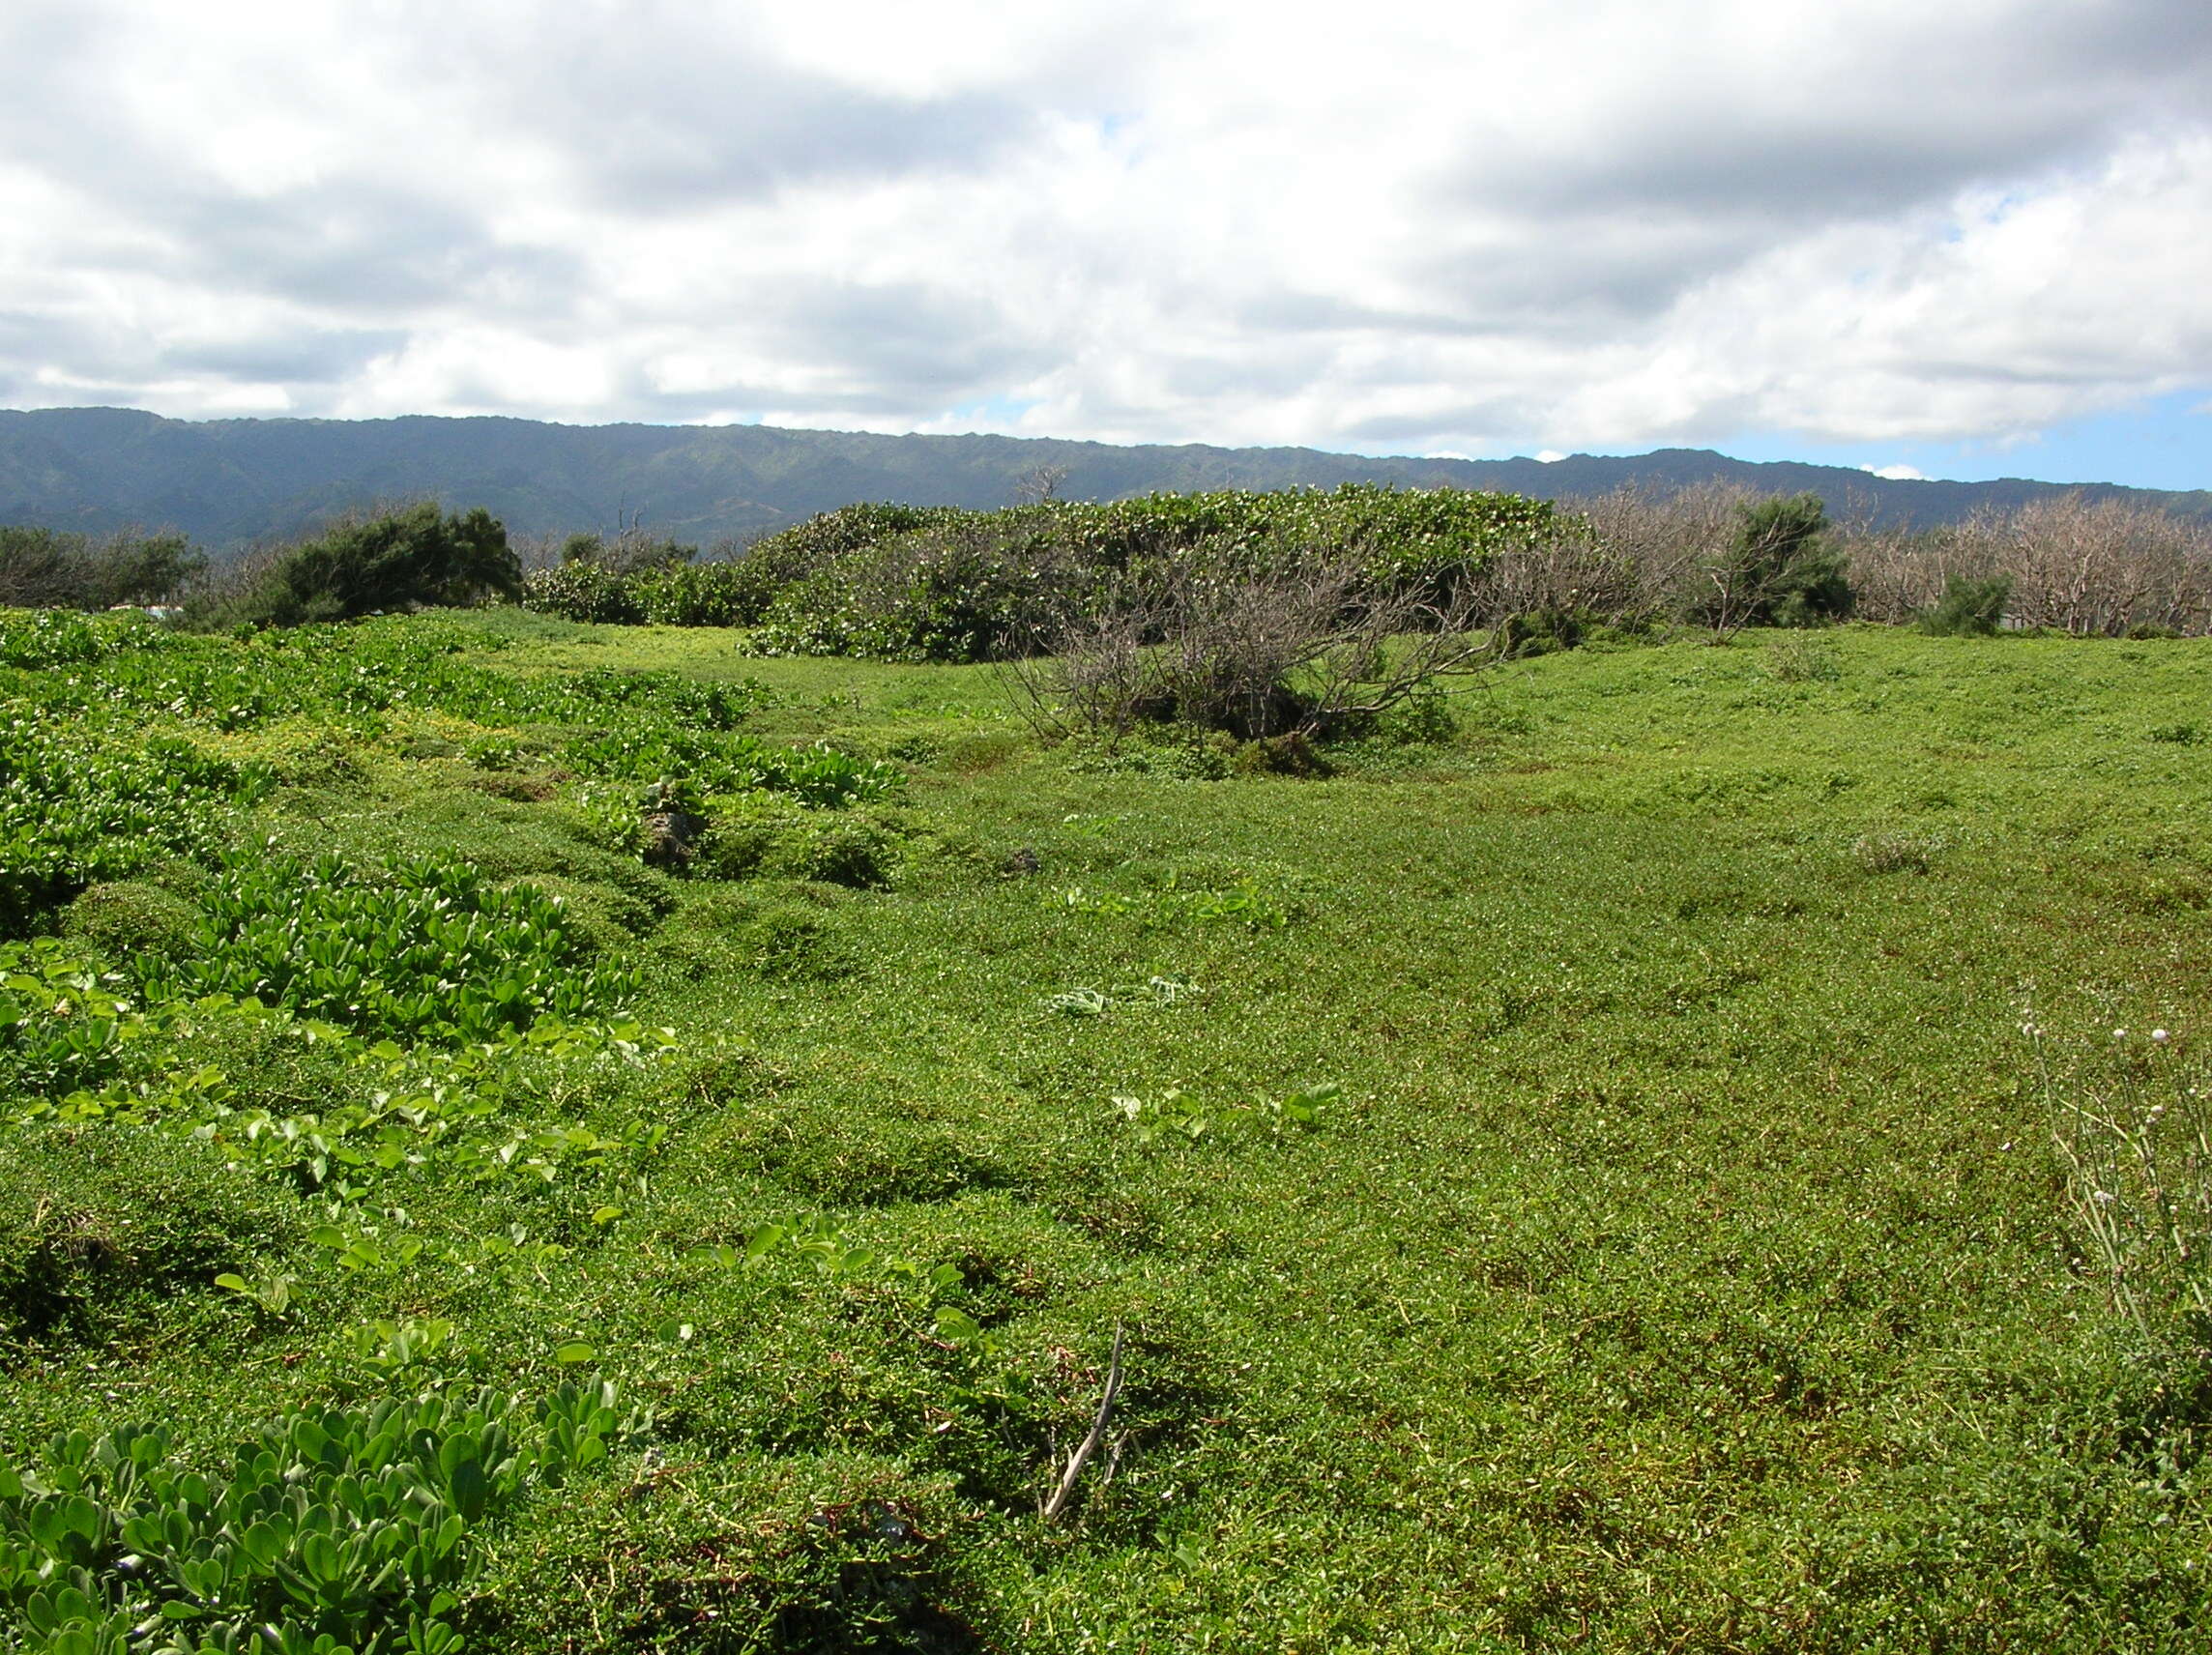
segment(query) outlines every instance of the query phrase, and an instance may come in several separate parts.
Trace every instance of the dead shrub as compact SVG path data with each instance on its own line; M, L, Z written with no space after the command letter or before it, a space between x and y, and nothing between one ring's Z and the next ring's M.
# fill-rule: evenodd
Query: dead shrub
M2011 582L2005 616L2012 626L2044 626L2077 635L2125 636L2132 630L2202 634L2212 624L2212 525L2135 502L2070 492L2011 508L1983 510L1963 523L1932 530L1861 530L1849 539L1852 567L1862 616L1889 624L1908 623L1932 611L1955 583Z
M1447 593L1377 591L1357 557L1291 553L1233 575L1215 562L1194 559L1166 562L1114 578L1101 600L1034 632L1003 669L1032 727L1052 740L1088 732L1116 744L1144 725L1179 724L1262 742L1295 736L1303 743L1355 733L1441 676L1478 671L1502 657L1504 632L1478 628L1479 592L1472 582Z

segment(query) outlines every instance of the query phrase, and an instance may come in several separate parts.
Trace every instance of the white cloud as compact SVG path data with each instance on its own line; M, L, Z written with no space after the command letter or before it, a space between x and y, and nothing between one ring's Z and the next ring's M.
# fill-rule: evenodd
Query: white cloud
M1866 465L1859 469L1880 479L1892 480L1927 480L1927 474L1908 464L1896 463L1882 466Z
M1537 451L1533 457L1540 463L1551 464L1570 457L1565 451L1554 449L1544 449Z
M2211 381L2212 16L2197 0L1976 0L1940 14L1897 0L1783 9L1738 0L1368 8L1355 27L1316 6L675 5L669 0L454 8L393 0L318 7L15 0L0 41L0 404L108 399L187 414L263 408L345 415L490 411L576 419L757 419L876 429L987 427L1115 439L1287 442L1429 452L1705 441L1755 428L1832 442L2020 438L2057 422Z

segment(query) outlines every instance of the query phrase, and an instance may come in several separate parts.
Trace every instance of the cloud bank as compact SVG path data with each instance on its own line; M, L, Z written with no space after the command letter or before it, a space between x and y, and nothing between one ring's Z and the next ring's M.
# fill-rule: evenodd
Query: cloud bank
M320 6L15 0L0 30L0 406L127 403L176 415L499 413L582 421L756 420L792 424L1464 452L1707 442L1752 428L1820 443L1999 442L2212 382L2212 14L2197 0L1966 0L1948 8L1862 0L1806 9L1709 1L1441 7L890 5L440 5L380 0Z

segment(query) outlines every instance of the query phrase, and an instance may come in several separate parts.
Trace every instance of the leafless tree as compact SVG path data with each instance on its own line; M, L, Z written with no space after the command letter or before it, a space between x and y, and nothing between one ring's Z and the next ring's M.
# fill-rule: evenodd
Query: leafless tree
M1016 485L1014 501L1015 505L1039 505L1059 499L1059 489L1064 484L1070 469L1066 464L1049 463L1035 466L1022 476Z
M1613 624L1637 624L1711 602L1711 585L1706 572L1731 541L1743 506L1757 496L1739 485L1708 483L1669 491L1628 483L1604 495L1560 501L1561 533L1552 540L1501 555L1483 575L1493 592L1490 608L1499 614L1529 614L1547 609L1579 611Z
M1963 523L1928 531L1863 531L1848 541L1861 615L1887 623L1906 622L1937 601L1951 577L1982 581L2004 576L2013 583L2009 611L2015 624L2088 635L2119 635L2136 626L2161 626L2195 635L2212 626L2212 525L2124 500L2094 501L2078 492L2049 497L2010 509L1985 509Z

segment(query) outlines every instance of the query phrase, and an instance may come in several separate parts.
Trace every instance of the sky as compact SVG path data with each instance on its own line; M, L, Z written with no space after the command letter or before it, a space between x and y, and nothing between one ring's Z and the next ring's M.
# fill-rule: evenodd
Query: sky
M135 406L177 417L500 414L574 421L732 422L1496 456L1694 447L1936 476L2212 487L2212 8L2202 0L1557 0L1541 5L939 0L918 4L317 0L7 0L0 44L0 407Z

